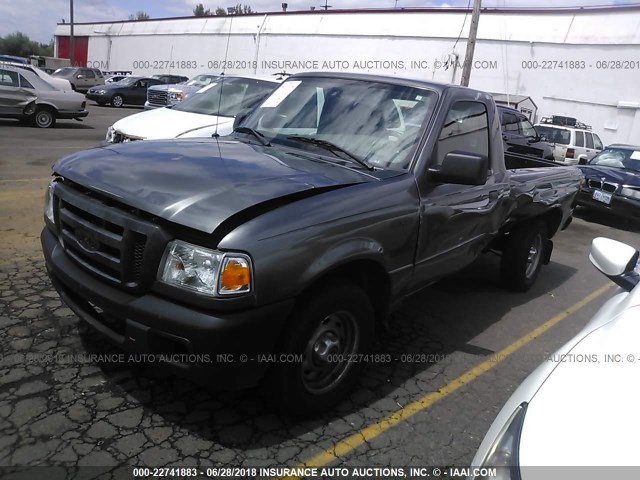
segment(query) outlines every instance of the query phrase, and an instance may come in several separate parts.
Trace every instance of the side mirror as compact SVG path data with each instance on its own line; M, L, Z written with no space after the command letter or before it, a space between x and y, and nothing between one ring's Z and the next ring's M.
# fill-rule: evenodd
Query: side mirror
M81 74L79 74L75 77L78 79L81 79L85 77Z
M528 137L527 138L527 142L531 144L531 143L535 143L541 141L541 138L538 136L530 136Z
M488 157L484 155L460 151L452 151L446 155L441 165L437 167L428 169L432 180L437 183L444 183L468 185L482 185L486 183L488 172Z
M640 257L640 253L634 248L624 243L614 240L602 237L593 239L589 258L592 264L601 272L615 283L627 291L631 291L640 281L640 273L635 271L636 266Z

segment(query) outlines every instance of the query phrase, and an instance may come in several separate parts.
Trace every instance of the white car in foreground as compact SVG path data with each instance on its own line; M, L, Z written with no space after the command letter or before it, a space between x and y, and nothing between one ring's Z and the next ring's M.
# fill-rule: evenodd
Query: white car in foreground
M222 136L232 133L235 116L247 112L256 106L263 100L283 81L279 78L248 76L228 76L199 90L180 103L174 106L145 111L123 118L108 128L106 138L108 143L119 143L137 140L197 137L210 137L215 134Z
M640 271L637 266L639 254L633 247L607 238L595 238L592 244L590 259L594 266L622 288L599 311L583 330L540 366L524 381L507 402L491 426L472 462L473 467L497 467L498 478L523 480L561 478L586 478L574 467L615 466L640 466L638 435L640 428L640 289Z

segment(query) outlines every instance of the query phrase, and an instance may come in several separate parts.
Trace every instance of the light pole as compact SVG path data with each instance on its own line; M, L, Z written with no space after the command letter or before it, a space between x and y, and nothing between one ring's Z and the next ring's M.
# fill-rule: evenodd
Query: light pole
M75 52L74 29L74 13L73 0L70 0L70 26L69 49L69 57L71 66L75 66Z
M469 84L471 69L474 53L478 27L481 5L481 0L474 0L474 4L469 34L467 44L465 57L461 81L461 85L468 86Z

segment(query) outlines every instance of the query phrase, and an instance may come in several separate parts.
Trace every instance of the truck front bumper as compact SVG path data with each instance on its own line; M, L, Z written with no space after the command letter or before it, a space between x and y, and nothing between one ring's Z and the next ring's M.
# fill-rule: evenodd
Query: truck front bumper
M293 300L236 312L215 313L181 305L151 293L140 296L135 296L106 284L85 271L66 254L55 235L46 226L40 236L47 270L53 285L64 302L78 317L91 325L110 341L129 353L146 355L129 356L134 360L147 358L180 375L201 381L206 380L207 385L222 389L250 387L256 385L266 372L269 362L266 357L274 351L277 340L293 307Z

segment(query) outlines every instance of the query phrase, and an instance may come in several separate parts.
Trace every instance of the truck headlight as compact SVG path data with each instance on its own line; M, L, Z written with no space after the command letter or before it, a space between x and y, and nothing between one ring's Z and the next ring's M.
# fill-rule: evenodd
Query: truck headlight
M636 199L640 199L640 190L630 187L623 187L620 192L621 195L625 197Z
M53 179L46 188L44 200L44 214L50 222L55 224L53 209L54 198L53 196L56 179Z
M520 437L528 403L524 402L516 408L516 409L507 421L496 438L494 442L482 463L481 467L496 467L497 476L491 478L499 480L521 480L519 465L519 449ZM475 480L484 480L490 477L475 477Z
M114 142L115 130L113 126L109 126L111 127L108 127L107 132L105 138L106 142L112 143Z
M251 291L251 261L249 257L243 254L223 252L202 247L181 241L176 240L169 243L165 257L165 262L159 275L159 280L170 285L194 291L204 295L213 296L220 296L247 293Z
M184 93L182 92L171 92L170 95L171 100L182 101L184 97Z

